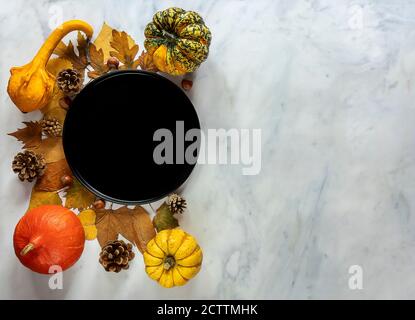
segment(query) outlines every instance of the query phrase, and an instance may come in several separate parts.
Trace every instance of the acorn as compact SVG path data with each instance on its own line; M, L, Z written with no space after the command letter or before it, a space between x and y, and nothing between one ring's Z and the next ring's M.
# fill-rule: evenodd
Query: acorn
M192 88L193 84L193 81L187 79L183 79L181 83L182 88L187 91L188 91Z
M69 175L65 175L61 177L61 181L63 185L63 186L68 187L66 186L71 186L73 183L73 178Z
M115 57L110 57L107 61L107 65L110 69L114 70L112 69L118 69L119 65L119 60Z
M71 98L67 97L69 96L65 96L60 99L59 100L59 106L62 108L66 110L68 110L72 102Z
M104 200L102 199L98 199L93 203L93 207L98 210L103 209L105 208L105 204L106 204Z

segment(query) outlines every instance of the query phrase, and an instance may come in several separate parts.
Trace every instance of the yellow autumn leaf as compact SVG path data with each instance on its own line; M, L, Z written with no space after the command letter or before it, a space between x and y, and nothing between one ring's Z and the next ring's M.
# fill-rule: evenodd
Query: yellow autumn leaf
M29 204L29 206L28 210L35 208L42 205L62 205L62 201L57 192L38 191L33 187Z
M91 209L86 209L88 210L83 210L78 216L84 228L85 236L86 240L94 240L97 236L97 229L95 223L96 215L95 211Z
M103 53L104 63L106 63L106 62L110 56L110 51L114 50L112 46L111 45L112 40L113 42L113 37L112 33L114 29L104 22L100 32L94 42L95 46L97 50L102 49ZM135 45L135 41L134 41L129 34L128 36L127 34L129 47L133 47Z
M68 60L71 62L73 69L75 69L83 75L84 71L88 64L87 54L88 44L86 37L82 33L78 31L76 46L74 44L71 40L66 44L62 41L56 46L53 52L56 55L60 58Z
M26 149L32 151L38 154L43 155L47 164L61 160L65 158L62 142L62 137L48 137L41 140L41 142L37 147L32 147Z
M110 56L109 52L112 50L110 43L112 39L112 32L113 28L112 28L107 24L104 22L100 32L94 42L95 46L97 50L102 49L104 56L104 62L106 62Z
M40 110L45 118L56 118L61 123L63 123L66 116L67 110L63 108L60 104L60 100L65 97L65 94L60 90L56 87L55 87L53 95L51 99L47 105Z
M135 59L137 54L139 50L139 46L135 42L131 43L129 35L125 32L119 32L113 29L112 36L113 40L111 41L111 45L114 50L110 51L110 55L118 59L118 60L124 64L119 69L136 69L139 64L139 61Z
M85 209L91 206L95 200L95 195L90 192L90 191L83 187L77 179L74 179L72 186L66 191L66 198L65 207L70 208Z
M96 214L94 210L90 209L86 209L86 210L81 211L79 215L78 216L81 221L83 225L95 225Z
M96 239L97 235L97 229L95 225L91 226L84 226L85 235L85 239L88 240L92 240Z

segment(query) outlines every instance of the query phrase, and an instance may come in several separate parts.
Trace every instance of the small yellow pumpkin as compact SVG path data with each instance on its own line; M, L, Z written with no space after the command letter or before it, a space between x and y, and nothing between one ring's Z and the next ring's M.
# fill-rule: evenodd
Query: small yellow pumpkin
M84 31L88 38L92 37L93 31L92 27L84 21L78 20L70 20L55 29L46 40L36 55L31 62L20 67L13 67L10 71L11 75L8 84L7 90L11 99L18 108L23 112L29 112L44 107L50 100L52 96L55 83L55 77L46 70L46 65L52 53L63 37L70 32L76 30Z
M209 52L209 48L212 36L210 31L199 14L193 11L186 11L180 8L173 7L156 13L153 18L153 21L147 25L144 33L146 38L144 45L147 51L153 58L154 63L159 70L174 75L181 75L186 73L195 71L202 62L206 60Z
M157 236L148 242L146 251L143 255L144 259L146 273L154 280L164 287L169 288L176 286L181 286L185 284L198 273L201 267L203 256L202 251L195 238L180 229L162 230Z

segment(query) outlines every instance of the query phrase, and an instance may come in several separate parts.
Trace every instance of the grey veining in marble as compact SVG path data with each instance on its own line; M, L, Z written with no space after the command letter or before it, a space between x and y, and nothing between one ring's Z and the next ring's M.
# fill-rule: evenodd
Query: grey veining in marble
M2 257L0 268L0 298L23 298L28 299L141 298L290 298L415 298L415 65L415 1L409 0L332 0L184 1L29 1L15 0L2 3L0 11L0 87L1 91L0 114L0 250ZM213 34L210 56L194 76L194 86L188 95L196 107L204 128L258 128L262 130L262 170L258 176L243 176L238 165L199 165L183 192L189 203L189 211L180 218L183 228L197 237L204 250L204 264L201 273L185 287L164 290L146 276L141 258L134 259L130 271L117 274L106 274L97 262L98 242L88 242L81 260L64 274L64 290L49 290L47 278L32 273L19 264L12 250L13 228L26 209L31 185L20 183L9 166L20 145L6 134L19 126L21 121L38 118L38 113L23 115L15 108L6 93L9 67L29 61L50 31L50 16L57 10L62 10L63 19L83 19L91 23L97 33L104 20L116 28L126 30L142 45L144 27L156 11L173 5L197 11L204 17ZM351 290L348 285L350 265L360 265L363 271L363 290Z

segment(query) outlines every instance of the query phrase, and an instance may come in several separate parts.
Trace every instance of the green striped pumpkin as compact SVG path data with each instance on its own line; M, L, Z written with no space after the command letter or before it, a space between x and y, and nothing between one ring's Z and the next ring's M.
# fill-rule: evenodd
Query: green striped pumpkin
M199 66L208 56L211 39L211 33L200 15L193 11L188 11L178 8L169 8L158 12L153 16L153 20L146 26L145 33L146 38L144 45L148 53L152 55L154 63L160 71L175 75L181 75L186 73L195 71Z

